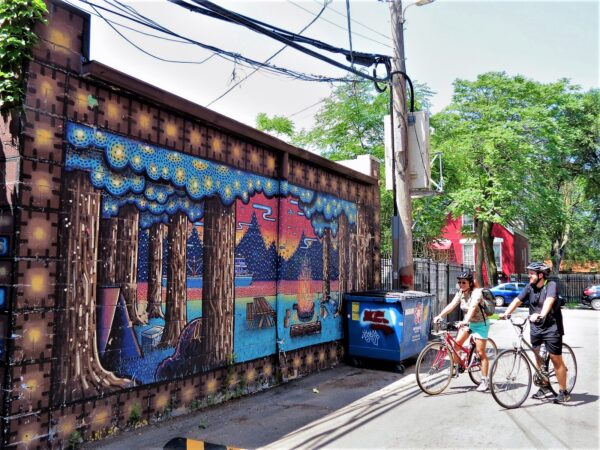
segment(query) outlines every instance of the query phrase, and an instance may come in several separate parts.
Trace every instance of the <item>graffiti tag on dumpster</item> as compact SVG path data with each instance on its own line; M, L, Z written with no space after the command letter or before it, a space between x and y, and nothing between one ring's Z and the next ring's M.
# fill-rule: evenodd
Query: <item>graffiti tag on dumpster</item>
M383 331L386 336L393 333L393 328L389 324L389 320L385 316L385 310L370 310L364 309L362 321L370 324L370 328L373 330L379 330Z
M378 332L374 330L363 330L361 338L367 343L372 344L376 346L378 346L378 342L380 338L380 336Z

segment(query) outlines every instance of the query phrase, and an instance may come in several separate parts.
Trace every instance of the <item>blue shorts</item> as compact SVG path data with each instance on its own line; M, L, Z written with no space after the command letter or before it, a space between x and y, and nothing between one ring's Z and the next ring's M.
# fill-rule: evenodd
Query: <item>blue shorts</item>
M469 329L471 330L471 334L474 338L487 340L490 326L489 320L485 322L473 322L469 323Z

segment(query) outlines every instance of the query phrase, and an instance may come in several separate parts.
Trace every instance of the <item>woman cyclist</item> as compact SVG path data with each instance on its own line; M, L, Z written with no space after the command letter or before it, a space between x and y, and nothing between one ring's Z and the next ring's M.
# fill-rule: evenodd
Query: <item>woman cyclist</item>
M484 302L481 292L476 286L473 275L470 271L462 272L458 277L459 289L451 302L433 319L435 323L439 322L459 305L464 314L464 318L455 341L461 346L471 333L475 339L476 345L476 350L481 361L482 383L475 389L478 391L485 391L489 390L489 384L488 371L489 363L486 352L486 347L489 329L489 322L487 321L480 305ZM457 372L461 366L457 364L457 357L453 354L453 360L456 365Z

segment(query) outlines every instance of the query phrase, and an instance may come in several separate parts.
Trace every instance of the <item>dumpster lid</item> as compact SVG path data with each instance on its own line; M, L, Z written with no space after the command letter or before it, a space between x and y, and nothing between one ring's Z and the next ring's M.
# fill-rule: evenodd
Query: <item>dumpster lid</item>
M371 290L369 291L350 292L345 294L345 298L349 300L365 300L385 302L399 301L417 298L430 297L432 294L424 292L409 290L404 291L396 290Z

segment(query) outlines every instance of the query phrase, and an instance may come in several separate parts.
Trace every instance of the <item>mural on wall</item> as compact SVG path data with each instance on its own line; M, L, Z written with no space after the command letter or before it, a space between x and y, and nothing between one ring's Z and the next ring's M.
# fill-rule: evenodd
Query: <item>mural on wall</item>
M187 155L138 142L80 124L68 123L64 201L78 206L71 209L62 233L67 257L64 278L69 288L64 295L65 310L75 314L83 304L96 333L77 334L74 315L64 317L63 336L56 341L62 355L57 368L66 381L75 371L86 378L89 390L97 392L182 377L209 369L341 338L340 293L346 290L352 264L348 242L357 231L357 205L338 198ZM75 362L81 357L90 362L82 374ZM63 394L72 396L73 388L66 382Z

